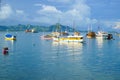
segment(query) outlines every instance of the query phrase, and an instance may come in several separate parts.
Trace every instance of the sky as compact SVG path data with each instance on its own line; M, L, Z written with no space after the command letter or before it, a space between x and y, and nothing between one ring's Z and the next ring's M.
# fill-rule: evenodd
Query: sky
M73 25L79 28L95 27L101 26L105 29L111 29L109 28L116 29L120 29L120 0L1 0L0 17L0 25L6 25L25 24L34 24L39 25L43 24L46 25L50 25L58 23L65 25L71 26Z

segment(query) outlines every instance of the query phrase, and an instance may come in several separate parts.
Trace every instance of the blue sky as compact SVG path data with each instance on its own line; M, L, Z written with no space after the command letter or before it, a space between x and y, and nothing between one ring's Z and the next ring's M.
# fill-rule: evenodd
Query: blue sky
M104 26L104 28L113 28L117 29L120 28L120 0L2 0L2 6L0 10L0 24L3 25L23 24L45 24L50 25L59 22L64 25L72 26L74 22L77 27L81 27L96 26Z

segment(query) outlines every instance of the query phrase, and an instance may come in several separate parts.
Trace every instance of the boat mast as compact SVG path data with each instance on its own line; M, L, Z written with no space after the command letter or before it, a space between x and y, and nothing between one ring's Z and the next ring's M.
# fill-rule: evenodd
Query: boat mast
M60 25L60 19L58 19L58 22L56 26L56 32L61 32L60 29L61 28Z
M88 27L88 33L91 32L92 32L92 25L91 23Z
M75 21L73 21L73 32L75 32Z
M90 26L90 30L92 33L92 23Z

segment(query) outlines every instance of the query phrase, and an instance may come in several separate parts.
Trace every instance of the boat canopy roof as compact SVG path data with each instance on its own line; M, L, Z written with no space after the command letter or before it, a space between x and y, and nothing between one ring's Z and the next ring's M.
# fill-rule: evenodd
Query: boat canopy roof
M10 34L6 34L5 37L9 37L9 38L13 36Z

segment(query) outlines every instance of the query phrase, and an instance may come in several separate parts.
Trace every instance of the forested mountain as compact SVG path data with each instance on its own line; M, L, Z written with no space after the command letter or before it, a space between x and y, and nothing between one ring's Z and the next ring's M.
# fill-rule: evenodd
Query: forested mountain
M47 26L33 25L29 24L27 25L17 24L19 25L14 25L10 26L12 25L8 26L0 25L0 31L7 31L5 30L14 31L25 31L27 29L33 29L33 28L37 30L42 32L42 31L46 32L57 31L55 30L62 31L67 31L65 30L69 31L73 31L73 28L69 27L70 26L65 26L58 23L53 25Z

